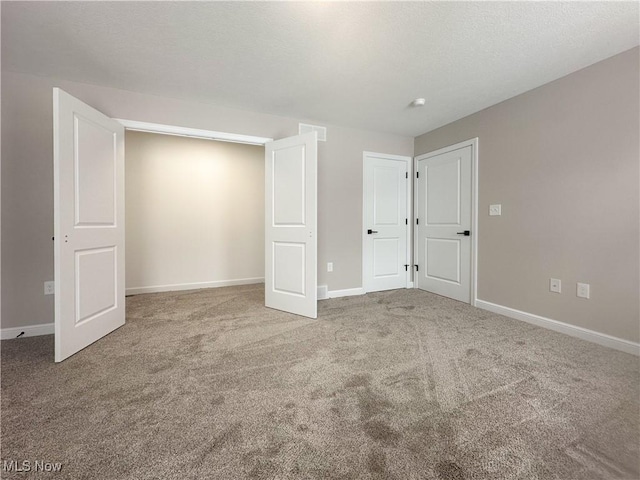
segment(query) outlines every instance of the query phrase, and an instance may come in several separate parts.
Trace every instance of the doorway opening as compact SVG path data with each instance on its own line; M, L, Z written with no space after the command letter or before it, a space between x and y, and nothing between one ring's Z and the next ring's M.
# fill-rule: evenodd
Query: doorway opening
M312 132L275 141L270 139L113 119L58 88L53 88L54 173L54 195L55 361L60 362L125 324L125 163L124 159L125 129L265 145L264 179L264 210L265 306L317 319L317 132ZM162 220L162 210L151 208L142 218L157 215ZM164 202L162 188L156 202ZM164 208L176 209L170 201ZM201 217L194 222L202 229ZM221 230L215 226L209 228L216 231ZM199 199L200 204L210 201Z
M172 134L144 132L127 129L125 133L125 199L126 295L239 285L264 282L264 146L260 145L195 138Z

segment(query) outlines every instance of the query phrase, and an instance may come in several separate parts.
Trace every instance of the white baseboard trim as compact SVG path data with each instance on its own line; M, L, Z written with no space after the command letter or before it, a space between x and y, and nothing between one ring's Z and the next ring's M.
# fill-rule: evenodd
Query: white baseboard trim
M366 293L363 288L356 288L346 289L340 290L328 291L328 298L337 298L341 297L354 296L363 295Z
M410 289L416 288L414 286L414 282L408 282L407 287L405 288Z
M25 333L19 338L54 334L54 323L48 323L46 324L31 325L20 327L16 327L4 328L0 330L0 339L5 340L17 338L17 337L21 332Z
M476 299L475 306L479 308L548 329L552 330L585 340L607 347L635 355L640 355L640 344L634 342L566 323L496 304L482 300Z
M264 277L249 278L230 280L177 284L126 288L126 295L132 295L148 293L157 293L173 291L191 290L195 289L214 288L229 286L264 283Z

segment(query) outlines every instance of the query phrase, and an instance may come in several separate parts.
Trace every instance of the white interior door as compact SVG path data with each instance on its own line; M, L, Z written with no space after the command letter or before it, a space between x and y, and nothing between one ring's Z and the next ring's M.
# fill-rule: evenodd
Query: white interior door
M265 305L272 308L312 318L317 318L317 133L315 132L305 134L270 142L265 145Z
M59 89L55 88L53 93L54 103L54 226L55 302L55 362L61 361L101 338L125 323L124 244L124 128L118 123Z
M417 188L418 192L417 211L417 286L422 289L468 303L471 301L471 262L472 184L472 146L461 148L436 155L419 157L417 163Z
M407 201L409 158L388 156L367 153L364 157L363 214L364 221L363 246L363 286L366 292L406 288L409 275L408 240L408 208Z

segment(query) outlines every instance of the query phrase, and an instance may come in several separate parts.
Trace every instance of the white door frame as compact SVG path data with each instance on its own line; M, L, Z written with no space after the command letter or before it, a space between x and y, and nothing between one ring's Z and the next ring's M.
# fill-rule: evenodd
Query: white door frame
M478 136L471 139L430 152L414 157L414 172L417 171L417 166L419 161L443 154L469 146L471 147L472 190L471 194L472 208L471 206L472 222L471 247L471 293L469 302L472 306L476 306L477 299L477 266L478 230ZM415 187L413 224L415 225L416 221L416 213L418 210L418 179L414 176ZM418 257L418 228L414 228L414 250L413 248L414 259Z
M245 135L184 127L123 119L113 119L123 125L127 130L187 137L247 144L256 145L263 145L274 140L271 138Z
M364 294L368 292L365 282L365 247L366 237L364 232L367 225L364 206L365 202L365 176L364 174L367 158L378 158L406 162L409 179L413 178L413 166L412 157L363 151L363 166L362 170L363 174L362 211L362 268L361 272L362 280L362 290ZM412 267L412 261L411 256L412 252L411 243L412 239L411 230L412 227L411 222L407 222L406 229L406 237L407 241L406 250L406 263ZM407 219L413 218L412 206L413 190L413 182L408 181L407 188ZM408 268L406 275L405 288L413 288L412 275L412 268Z

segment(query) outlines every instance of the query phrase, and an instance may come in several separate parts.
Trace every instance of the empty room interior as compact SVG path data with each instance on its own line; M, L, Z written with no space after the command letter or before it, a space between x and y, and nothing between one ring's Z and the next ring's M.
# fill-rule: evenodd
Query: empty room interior
M125 295L264 283L264 146L132 131L125 134L125 252Z
M640 471L640 7L635 2L43 2L2 1L1 6L1 77L0 478L224 479L639 479Z

